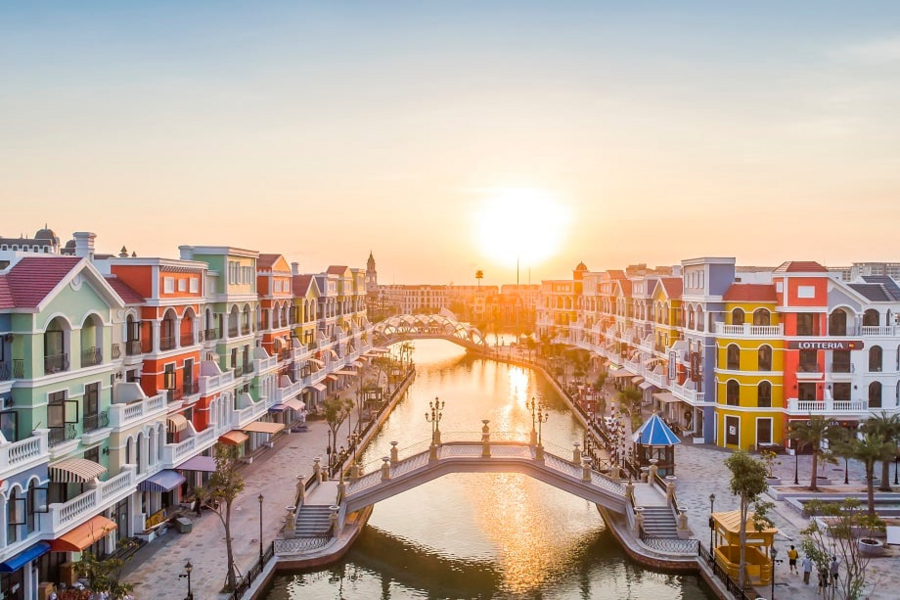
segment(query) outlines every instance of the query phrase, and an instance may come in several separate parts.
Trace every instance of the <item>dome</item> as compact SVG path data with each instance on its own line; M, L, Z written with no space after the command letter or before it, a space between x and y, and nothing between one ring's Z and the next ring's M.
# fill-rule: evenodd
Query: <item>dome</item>
M583 261L576 266L575 270L578 271L586 271L589 269L588 268Z
M58 238L54 231L48 228L46 224L44 228L37 231L34 237L35 240L45 240L58 243Z

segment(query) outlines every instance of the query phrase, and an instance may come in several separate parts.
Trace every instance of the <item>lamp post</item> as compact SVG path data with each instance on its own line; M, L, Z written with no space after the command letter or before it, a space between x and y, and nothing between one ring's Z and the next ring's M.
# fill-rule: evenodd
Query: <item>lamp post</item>
M714 552L713 543L714 521L713 517L714 507L714 502L716 497L714 493L709 495L710 505L709 527L710 531L710 556L714 557L713 550Z
M795 461L794 480L794 485L799 485L798 474L798 465L799 447L795 447L794 450ZM796 440L792 440L792 445L797 446Z
M262 514L264 496L260 493L258 497L259 507L259 553L260 567L262 567L263 563L263 512Z
M533 413L533 421L536 421L537 425L537 446L543 449L542 442L542 424L548 421L549 415L544 406L542 401L539 401L536 413Z
M773 545L771 549L772 563L771 586L770 600L774 600L775 578L775 572L776 558L778 551Z
M530 445L535 446L537 443L537 431L536 426L538 413L542 412L543 408L542 402L538 402L534 396L531 400L526 402L526 407L531 411L532 421L532 430L530 434Z
M898 459L900 459L900 455L899 457L895 452L894 465L895 465L894 478L894 485L900 485L900 482L898 482Z
M442 411L445 405L445 402L441 402L437 396L435 400L429 402L429 412L424 413L426 421L432 425L432 434L431 445L435 446L440 444L440 440L439 423L442 417Z
M184 573L179 574L179 578L186 578L187 580L188 591L185 600L193 600L192 588L191 583L191 574L193 567L189 559L184 568Z

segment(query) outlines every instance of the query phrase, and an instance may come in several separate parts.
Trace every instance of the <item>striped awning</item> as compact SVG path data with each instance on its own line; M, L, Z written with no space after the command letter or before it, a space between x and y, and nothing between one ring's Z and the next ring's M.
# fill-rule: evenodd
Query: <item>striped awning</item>
M247 435L238 430L233 430L218 437L218 442L229 445L241 445L249 439Z
M269 409L270 412L282 412L289 410L302 411L305 407L305 403L299 400L295 399L290 399L280 403L272 406Z
M284 429L284 425L280 423L275 423L255 421L241 428L243 432L274 434Z
M168 433L176 433L182 431L187 428L188 420L181 414L172 414L167 417L167 427Z
M56 483L87 483L92 481L107 473L107 468L95 462L81 458L69 458L52 465L49 465L48 470L50 481Z
M151 476L136 486L139 491L156 492L163 493L168 492L177 487L186 481L183 475L174 470L163 470Z

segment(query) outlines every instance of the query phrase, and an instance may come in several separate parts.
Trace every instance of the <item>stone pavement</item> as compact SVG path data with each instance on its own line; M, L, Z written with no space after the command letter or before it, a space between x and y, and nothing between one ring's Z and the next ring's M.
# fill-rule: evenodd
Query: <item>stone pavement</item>
M245 481L245 487L232 506L232 534L236 565L243 574L259 559L259 494L263 494L263 541L264 547L280 534L286 514L286 507L295 502L297 475L310 476L313 471L313 459L318 456L324 457L328 439L328 428L324 420L310 420L307 432L279 434L273 449L266 450L240 471ZM189 560L192 564L192 591L197 600L217 598L225 582L226 569L224 527L218 517L210 511L204 511L201 517L190 515L193 525L192 533L180 534L170 527L166 534L141 548L125 566L123 580L135 584L133 596L138 600L186 597L187 581L178 577ZM342 395L353 396L353 389L345 389ZM348 427L345 423L340 429L343 435ZM357 414L352 422L355 427Z

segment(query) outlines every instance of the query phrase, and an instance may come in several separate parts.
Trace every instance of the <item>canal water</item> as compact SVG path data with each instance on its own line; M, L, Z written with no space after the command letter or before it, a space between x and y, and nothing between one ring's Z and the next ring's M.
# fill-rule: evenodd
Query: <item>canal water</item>
M367 526L343 561L323 569L284 574L277 577L267 597L274 599L539 598L589 598L706 599L715 597L698 577L659 573L643 569L625 556L592 504L520 474L457 474L442 478L377 504ZM425 416L436 396L444 403L440 428L443 439L479 439L483 419L487 419L493 435L515 431L527 437L533 423L525 402L535 396L548 407L549 418L542 428L543 444L552 452L570 456L573 442L582 440L582 428L547 381L529 369L469 357L459 347L444 341L419 340L414 343L418 377L363 457L367 472L377 468L395 440L402 456L426 450L432 429Z

